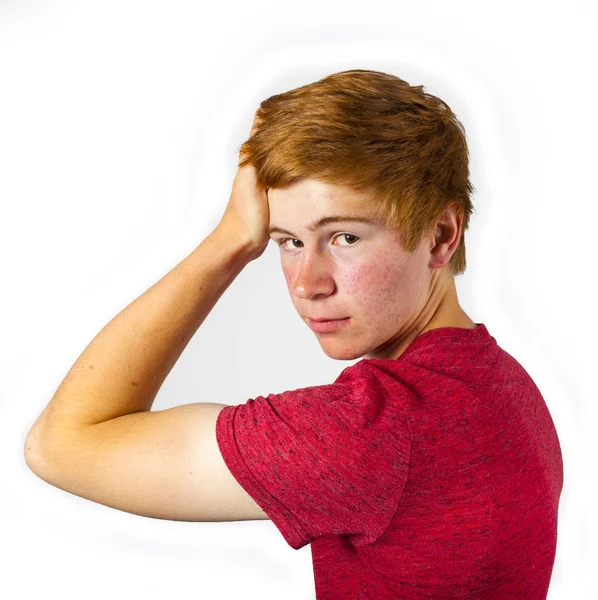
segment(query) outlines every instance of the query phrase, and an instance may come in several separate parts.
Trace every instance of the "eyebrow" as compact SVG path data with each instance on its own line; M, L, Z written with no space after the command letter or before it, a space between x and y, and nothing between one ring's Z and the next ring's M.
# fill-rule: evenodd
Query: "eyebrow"
M322 227L331 223L340 222L348 222L363 223L371 225L376 225L378 221L371 219L349 215L335 215L331 216L327 216L322 218L317 221L313 221L308 225L307 230L313 232ZM276 227L272 227L268 229L268 235L275 233L279 233L291 235L295 235L294 234L284 229Z

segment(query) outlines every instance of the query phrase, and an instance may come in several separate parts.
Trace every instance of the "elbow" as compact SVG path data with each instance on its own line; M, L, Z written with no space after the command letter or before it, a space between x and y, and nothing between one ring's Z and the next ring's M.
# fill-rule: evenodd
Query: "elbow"
M24 446L24 458L26 463L30 470L35 472L34 467L35 462L36 464L36 450L34 445L32 436L30 431L27 437Z
M34 426L27 435L24 446L24 458L26 463L30 470L37 474L39 470L41 462L41 457L39 449L39 427Z

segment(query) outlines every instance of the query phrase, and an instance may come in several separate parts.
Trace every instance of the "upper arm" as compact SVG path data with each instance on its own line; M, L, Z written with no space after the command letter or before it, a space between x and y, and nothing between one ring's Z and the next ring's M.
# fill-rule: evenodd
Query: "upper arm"
M220 412L228 405L213 403L192 403L164 410L134 413L79 429L64 430L60 437L29 436L28 441L37 439L25 453L28 466L42 479L55 486L74 494L123 511L155 518L189 521L230 521L270 519L232 475L222 457L216 439L216 421Z

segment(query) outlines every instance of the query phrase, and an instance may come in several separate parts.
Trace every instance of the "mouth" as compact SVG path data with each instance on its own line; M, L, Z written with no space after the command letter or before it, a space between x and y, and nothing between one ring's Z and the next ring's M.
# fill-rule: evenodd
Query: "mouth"
M314 331L320 333L327 333L331 332L336 331L342 327L347 324L350 319L349 317L341 319L319 319L315 320L313 319L307 318L309 327Z
M308 319L309 320L313 322L323 322L339 320L344 320L344 318L322 318L314 319L307 317Z

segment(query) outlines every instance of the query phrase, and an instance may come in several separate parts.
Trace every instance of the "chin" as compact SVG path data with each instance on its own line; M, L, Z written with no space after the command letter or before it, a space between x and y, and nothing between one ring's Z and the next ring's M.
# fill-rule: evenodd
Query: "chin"
M364 352L359 351L354 348L328 348L322 345L322 349L327 356L335 360L343 360L347 361L361 358L364 356Z

